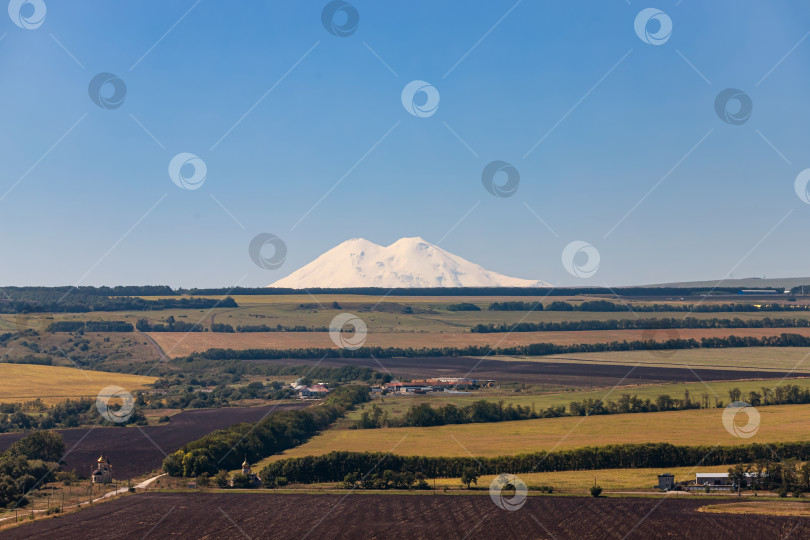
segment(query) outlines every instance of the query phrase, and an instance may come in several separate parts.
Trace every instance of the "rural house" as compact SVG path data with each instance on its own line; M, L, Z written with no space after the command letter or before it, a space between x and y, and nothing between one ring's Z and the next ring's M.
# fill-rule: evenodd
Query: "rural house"
M658 488L662 490L669 491L673 489L675 485L674 475L670 473L664 473L658 475Z
M324 385L320 384L316 384L308 387L301 387L297 390L301 398L319 398L324 396L330 392Z

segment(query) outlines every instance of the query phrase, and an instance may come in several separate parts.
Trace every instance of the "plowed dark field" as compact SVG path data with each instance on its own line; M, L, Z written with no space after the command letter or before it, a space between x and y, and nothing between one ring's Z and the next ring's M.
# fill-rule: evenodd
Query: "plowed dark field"
M718 501L674 499L531 497L521 509L512 512L495 507L489 496L396 495L275 495L268 493L246 494L167 494L139 494L53 519L41 521L4 532L6 538L106 539L113 535L119 538L161 538L206 539L260 538L275 539L304 538L370 538L445 539L480 538L493 539L554 538L558 539L615 538L649 539L653 538L726 539L810 538L810 518L719 514L708 514L696 511L699 506Z
M748 371L729 369L676 368L652 366L602 365L591 363L514 361L460 357L385 358L378 361L373 358L327 359L258 360L254 362L291 365L310 365L333 366L356 365L369 367L378 371L386 370L398 377L412 378L469 376L481 379L490 379L502 382L514 382L556 384L565 386L596 387L612 386L620 383L629 385L646 383L715 381L760 378L809 377L807 372Z
M197 439L212 431L242 422L257 422L275 406L269 405L258 407L233 407L184 411L171 417L171 422L167 425L122 428L114 427L81 428L57 430L63 435L67 453L63 460L63 470L74 470L87 477L101 452L108 455L112 463L114 478L121 479L139 476L160 468L162 461L166 455L180 448L183 444ZM7 449L13 442L23 437L22 433L0 434L0 451ZM277 404L275 411L304 407L309 403Z

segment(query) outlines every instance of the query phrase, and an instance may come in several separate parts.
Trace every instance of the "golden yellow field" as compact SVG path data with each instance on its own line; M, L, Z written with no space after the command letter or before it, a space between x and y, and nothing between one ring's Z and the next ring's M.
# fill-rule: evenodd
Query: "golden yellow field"
M810 504L806 502L782 501L769 501L765 502L740 502L708 505L699 508L699 511L713 513L749 514L762 515L791 516L795 516L810 517Z
M67 398L91 397L95 398L102 389L111 385L119 386L128 391L144 388L155 380L155 377L104 372L65 367L1 363L0 371L0 402L21 402L41 398L43 402L50 404L63 401Z
M270 459L324 454L333 451L358 451L389 452L405 455L446 456L487 456L510 455L546 450L615 444L651 442L667 442L678 445L735 445L752 443L807 440L810 435L810 405L783 405L758 408L761 418L759 431L752 438L737 438L726 431L722 419L723 409L707 409L665 412L543 419L481 424L448 425L435 427L356 430L331 430L314 437L306 443ZM747 419L742 414L740 420L744 424Z
M364 346L376 347L430 348L480 346L504 347L537 343L553 343L563 345L651 339L649 332L641 330L601 330L597 331L556 332L470 333L450 333L404 332L368 333ZM225 333L199 332L195 333L175 332L153 332L149 334L170 357L183 356L213 348L246 349L257 348L280 349L313 348L337 348L327 332L273 332ZM753 328L749 329L702 329L680 330L679 336L684 339L709 337L746 336L758 337L775 336L788 331L810 337L810 328L775 329L771 328ZM672 339L673 335L660 331L651 338L658 340Z
M657 475L665 472L675 474L675 482L689 481L694 482L696 473L727 472L728 467L720 466L687 467L652 469L615 469L529 473L523 473L516 475L530 488L542 486L551 486L557 491L581 493L586 494L595 481L606 491L621 490L656 491L658 483ZM461 485L460 478L441 478L436 480L436 486L457 487ZM483 475L478 480L477 487L487 487L496 475Z
M562 492L570 494L587 494L594 481L606 491L621 491L658 492L658 474L671 472L675 477L675 482L694 482L696 473L727 472L728 466L700 466L698 467L650 468L640 469L611 469L522 473L515 475L526 484L529 490L536 490L543 486L551 486L555 492ZM459 489L463 487L460 478L437 478L428 480L431 487L435 485L437 489ZM497 476L493 474L483 474L473 486L486 489ZM336 483L315 484L315 486L325 489L334 488ZM258 470L267 460L253 467ZM312 488L311 484L306 488Z

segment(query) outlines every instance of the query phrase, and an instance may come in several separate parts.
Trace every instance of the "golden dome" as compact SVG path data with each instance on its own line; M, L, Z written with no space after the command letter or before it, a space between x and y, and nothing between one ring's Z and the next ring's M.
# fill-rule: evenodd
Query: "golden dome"
M101 463L106 461L105 460L102 454L98 459L97 462Z
M249 468L249 464L246 459L245 460L242 465L242 468Z

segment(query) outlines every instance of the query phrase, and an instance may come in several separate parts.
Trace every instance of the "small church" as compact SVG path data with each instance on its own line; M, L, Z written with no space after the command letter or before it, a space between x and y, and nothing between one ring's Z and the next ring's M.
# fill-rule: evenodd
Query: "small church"
M106 457L102 454L98 459L96 464L96 468L91 472L92 484L108 484L112 483L112 468L108 457Z
M262 483L260 479L257 474L253 473L247 460L246 455L242 467L241 474L247 478L249 485L244 487L250 487L252 488L261 487ZM230 482L231 486L234 486L234 478L232 477Z

